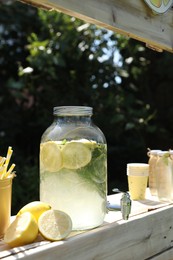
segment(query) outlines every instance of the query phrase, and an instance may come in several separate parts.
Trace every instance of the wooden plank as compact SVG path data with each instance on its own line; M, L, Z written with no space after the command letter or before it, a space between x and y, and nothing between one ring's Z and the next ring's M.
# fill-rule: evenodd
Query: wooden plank
M66 244L65 242L57 247L54 245L50 248L44 247L40 253L40 251L35 254L36 259L45 259L51 255L51 259L67 259L76 260L76 258L85 260L94 259L105 259L109 260L116 259L122 260L141 259L146 259L163 250L170 248L172 245L173 228L172 227L172 218L173 208L169 209L163 210L158 213L151 213L144 216L132 218L129 222L121 221L113 223L107 227L104 226L95 230L90 231L81 235L71 238ZM33 258L31 253L29 258Z
M173 260L173 248L172 248L168 250L167 250L164 252L160 254L156 255L149 259L154 260L164 260L162 259L167 260L165 259Z
M155 212L146 213L132 218L128 221L120 220L122 221L115 222L107 226L104 226L70 238L64 241L56 242L47 244L40 247L32 248L29 250L22 251L16 255L16 259L19 258L44 260L49 259L59 259L63 260L68 259L73 260L80 259L84 260L95 259L106 260L119 259L117 260L145 259L150 258L162 251L170 249L169 254L163 260L169 260L173 258L172 249L172 244L173 230L172 223L173 207L159 209ZM7 260L15 259L15 254L5 258Z
M11 249L1 241L0 244L0 259L8 260L17 259L19 258L44 260L51 259L59 259L64 260L68 259L73 260L80 259L84 260L95 259L106 260L119 259L117 260L145 259L158 256L162 251L164 254L164 260L170 260L173 255L172 247L173 245L173 228L172 223L173 209L173 205L162 204L150 197L143 201L132 201L132 213L128 221L122 220L122 216L120 212L109 212L106 217L103 225L102 226L92 230L80 233L74 233L67 239L63 241L55 242L44 241L40 236L35 243L21 247ZM121 194L108 196L109 201L118 205L120 202ZM160 258L152 258L159 260Z
M28 3L35 5L39 7L43 7L49 9L53 9L67 14L108 29L138 40L146 43L154 48L159 51L164 50L171 52L173 52L173 11L171 10L161 15L157 15L153 13L150 9L144 2L144 0L88 0L84 1L74 0L21 0L21 2Z

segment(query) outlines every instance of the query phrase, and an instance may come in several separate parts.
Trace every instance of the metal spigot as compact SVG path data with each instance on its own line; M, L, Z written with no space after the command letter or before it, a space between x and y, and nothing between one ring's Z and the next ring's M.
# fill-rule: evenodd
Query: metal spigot
M124 220L128 220L129 216L131 212L131 204L132 204L129 193L128 192L120 191L120 190L116 188L112 190L113 192L118 193L123 193L120 201L120 206L118 205L110 204L108 201L107 209L111 211L121 211L122 215L122 217Z

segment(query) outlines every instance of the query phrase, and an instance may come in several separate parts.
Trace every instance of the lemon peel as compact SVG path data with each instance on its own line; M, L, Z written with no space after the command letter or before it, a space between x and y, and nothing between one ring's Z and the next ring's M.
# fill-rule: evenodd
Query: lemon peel
M51 206L49 204L39 201L34 201L32 202L31 202L27 204L23 207L21 208L17 214L18 216L24 213L25 212L30 212L35 218L38 223L38 220L41 214L45 212L46 211L51 209Z

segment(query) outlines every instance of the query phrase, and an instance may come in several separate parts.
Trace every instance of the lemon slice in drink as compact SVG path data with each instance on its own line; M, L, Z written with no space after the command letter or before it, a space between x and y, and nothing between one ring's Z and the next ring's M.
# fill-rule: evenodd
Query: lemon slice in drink
M69 215L62 211L56 210L48 210L41 215L38 221L38 224L39 230L42 236L47 239L51 241L55 241L60 240L65 238L69 235L72 230L72 223L71 219Z
M38 226L36 221L34 217L31 213L27 212L26 212L16 217L15 220L11 223L6 232L4 236L4 241L11 247L15 247L25 245L31 243L37 238L38 232Z
M92 156L91 154L91 150L86 146L88 145L78 142L73 142L73 141L66 144L62 151L63 157L63 165L65 168L72 169L78 169L85 166L86 165L90 162Z
M61 151L60 146L56 141L48 141L48 142L41 144L40 149L40 160L43 165L44 169L50 171L50 172L54 172L59 171L62 167L62 155Z

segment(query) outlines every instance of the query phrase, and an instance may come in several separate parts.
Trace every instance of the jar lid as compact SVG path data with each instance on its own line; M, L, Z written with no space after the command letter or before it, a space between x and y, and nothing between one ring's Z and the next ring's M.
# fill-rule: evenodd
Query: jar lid
M160 156L161 157L167 155L168 157L170 153L168 152L170 151L160 151L159 153L158 151L158 156Z
M82 106L61 106L57 107L54 107L53 112L54 115L73 116L75 115L80 116L82 115L87 116L91 116L93 113L93 109L92 107Z
M157 155L159 151L160 152L162 151L160 150L150 150L148 153L151 155Z

